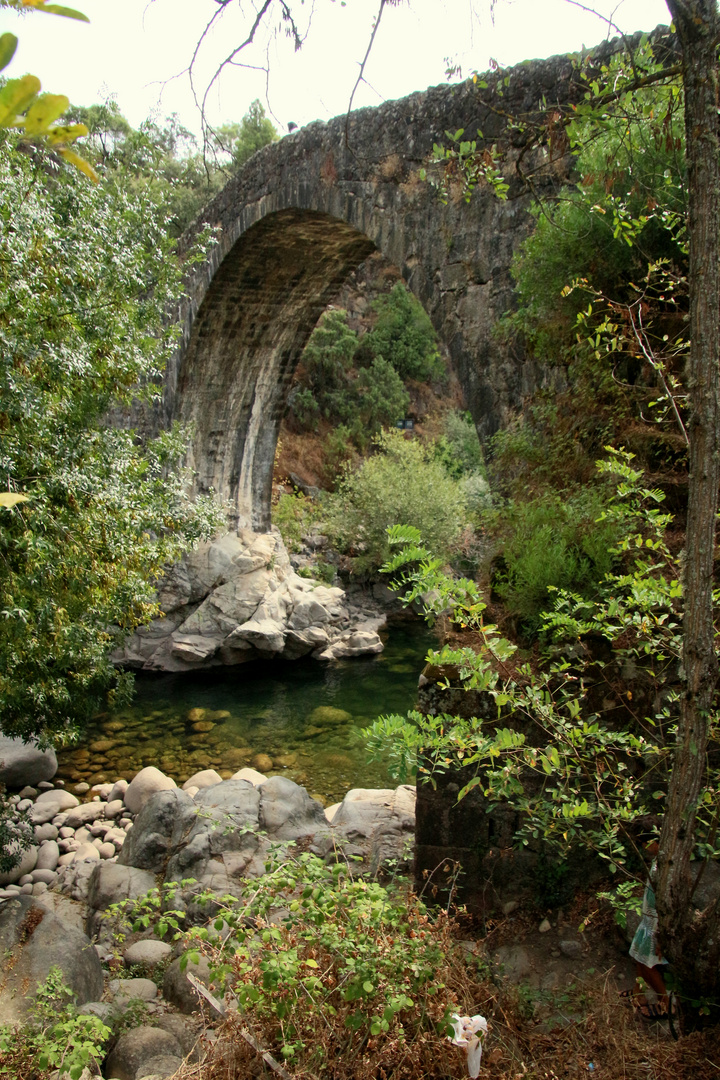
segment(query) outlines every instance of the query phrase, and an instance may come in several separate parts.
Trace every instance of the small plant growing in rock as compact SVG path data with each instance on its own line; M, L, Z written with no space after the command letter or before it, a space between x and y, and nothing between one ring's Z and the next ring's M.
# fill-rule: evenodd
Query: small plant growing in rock
M97 1016L80 1015L72 1002L72 992L65 983L60 969L53 966L44 982L39 985L26 1024L18 1028L8 1026L0 1029L0 1074L21 1080L39 1071L56 1069L61 1077L78 1080L86 1066L97 1067L105 1055L105 1046L113 1032Z

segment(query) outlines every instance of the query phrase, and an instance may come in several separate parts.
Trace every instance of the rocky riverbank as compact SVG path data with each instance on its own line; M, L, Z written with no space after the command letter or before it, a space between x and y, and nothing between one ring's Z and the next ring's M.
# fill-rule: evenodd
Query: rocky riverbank
M73 790L37 777L48 773L47 757L36 750L34 759L25 751L23 779L36 779L7 798L18 825L23 820L33 837L18 866L0 877L0 951L13 958L0 979L0 1015L5 1022L22 1022L32 1004L35 988L46 979L52 967L58 967L81 1012L94 1015L123 1031L103 1065L103 1075L110 1080L171 1077L184 1059L197 1060L202 1053L201 999L180 964L180 949L155 936L152 928L119 938L107 909L125 900L139 898L163 884L177 886L172 903L190 927L208 918L198 894L241 896L247 879L263 875L268 853L299 848L328 860L351 860L356 873L376 874L386 865L408 871L415 823L415 790L407 785L393 790L352 789L336 806L325 808L300 786L281 776L267 777L247 766L225 780L213 770L201 770L179 787L173 779L152 766L144 769L129 782L124 778L102 785L75 784ZM21 775L5 740L5 775ZM209 979L203 961L188 968L201 982Z

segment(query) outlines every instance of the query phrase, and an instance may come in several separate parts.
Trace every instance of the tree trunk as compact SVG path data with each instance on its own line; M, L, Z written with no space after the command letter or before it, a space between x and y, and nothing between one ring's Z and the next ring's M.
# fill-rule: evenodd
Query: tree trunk
M720 935L717 907L696 917L692 907L692 870L690 861L694 846L697 804L705 780L708 716L713 703L717 676L712 601L715 530L720 475L720 269L720 148L718 142L718 43L720 28L716 0L667 0L682 49L689 197L689 243L690 343L689 366L690 424L690 467L684 577L685 611L683 633L684 692L659 853L656 893L661 945L683 983L697 995L712 995L719 985Z

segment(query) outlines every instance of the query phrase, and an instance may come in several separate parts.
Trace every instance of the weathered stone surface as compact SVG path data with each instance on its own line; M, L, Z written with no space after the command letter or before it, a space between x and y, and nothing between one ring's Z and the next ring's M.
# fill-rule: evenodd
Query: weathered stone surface
M182 1064L182 1058L168 1054L161 1054L153 1057L145 1061L138 1069L135 1075L135 1080L165 1080L175 1075Z
M93 868L89 883L87 901L90 908L96 910L105 910L112 905L128 899L133 899L144 895L156 886L156 880L153 874L133 866L102 862Z
M167 942L155 939L143 939L129 946L124 950L123 957L127 966L139 965L153 967L166 960L173 950Z
M146 766L133 779L124 794L123 799L125 805L131 813L135 814L140 812L146 803L156 792L173 789L176 787L175 781L153 766Z
M141 978L115 980L111 983L109 989L113 993L115 1002L129 1001L135 999L143 1001L152 1001L157 997L158 991L156 984L151 979Z
M183 790L186 791L190 788L202 789L222 782L222 778L214 769L206 769L198 772L192 775L183 785Z
M340 638L339 656L381 651L382 645L376 633L368 634L366 625L354 635L347 629L358 616L347 607L343 590L323 586L295 575L281 537L277 532L261 534L242 528L238 534L228 533L188 555L181 564L170 572L159 598L168 616L137 632L116 659L131 666L173 671L244 662L254 657L280 655L291 660L314 650L318 653Z
M38 847L32 846L24 850L18 864L10 870L0 874L0 887L18 882L23 877L33 871L37 863L38 851ZM10 851L14 845L10 844Z
M322 805L316 800L310 798L306 789L281 776L274 776L266 780L259 789L260 793L259 819L260 827L274 839L287 840L296 840L302 836L327 832L327 824Z
M27 785L36 785L42 781L49 781L57 772L57 760L54 750L50 749L40 751L36 745L0 734L0 782L9 788L22 788Z
M206 986L210 986L210 972L208 960L200 954L198 963L189 960L185 971L182 971L180 958L173 961L167 968L163 983L163 996L169 1003L175 1005L183 1014L189 1014L200 1011L203 1000L188 980L186 972L190 972L201 982Z
M410 785L402 785L396 789L352 789L332 816L332 832L335 839L341 846L348 845L351 852L362 856L363 862L357 868L373 873L389 862L405 870L409 869L413 857L416 791Z
M0 1014L5 1022L21 1021L31 1005L35 987L47 977L51 967L56 966L62 971L64 979L78 1003L95 1000L103 993L103 974L99 959L87 936L70 923L57 916L33 897L19 896L0 903L0 952L4 955L12 953L14 961L12 965L5 964L0 975Z
M126 1032L122 1035L108 1057L104 1069L105 1076L122 1080L134 1080L146 1062L161 1055L170 1055L174 1057L182 1058L182 1050L178 1042L171 1033L157 1027L146 1025Z
M185 842L197 818L197 808L194 801L182 790L175 788L158 792L150 797L137 817L126 839L118 858L118 864L136 867L156 873L164 871L173 852Z
M202 878L206 871L209 860L227 851L255 851L257 847L257 831L260 800L259 790L242 780L228 780L216 785L200 790L190 802L193 807L193 822L175 846L167 865L166 877L175 880L191 877ZM129 843L142 825L137 819ZM121 860L127 849L126 842Z

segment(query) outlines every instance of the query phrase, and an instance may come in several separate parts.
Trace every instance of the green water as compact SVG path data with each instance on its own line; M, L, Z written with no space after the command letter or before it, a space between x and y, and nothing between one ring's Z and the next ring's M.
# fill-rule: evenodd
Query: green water
M213 768L225 777L249 764L270 775L279 773L301 784L328 804L340 800L351 787L387 787L391 782L382 762L368 764L361 731L380 714L405 713L415 705L418 678L428 649L437 645L432 633L421 623L403 623L391 627L383 654L323 664L312 660L262 662L194 674L137 677L133 706L100 718L81 745L61 754L59 773L69 784L84 780L94 784L122 776L129 779L148 764L157 766L181 783L199 769Z

